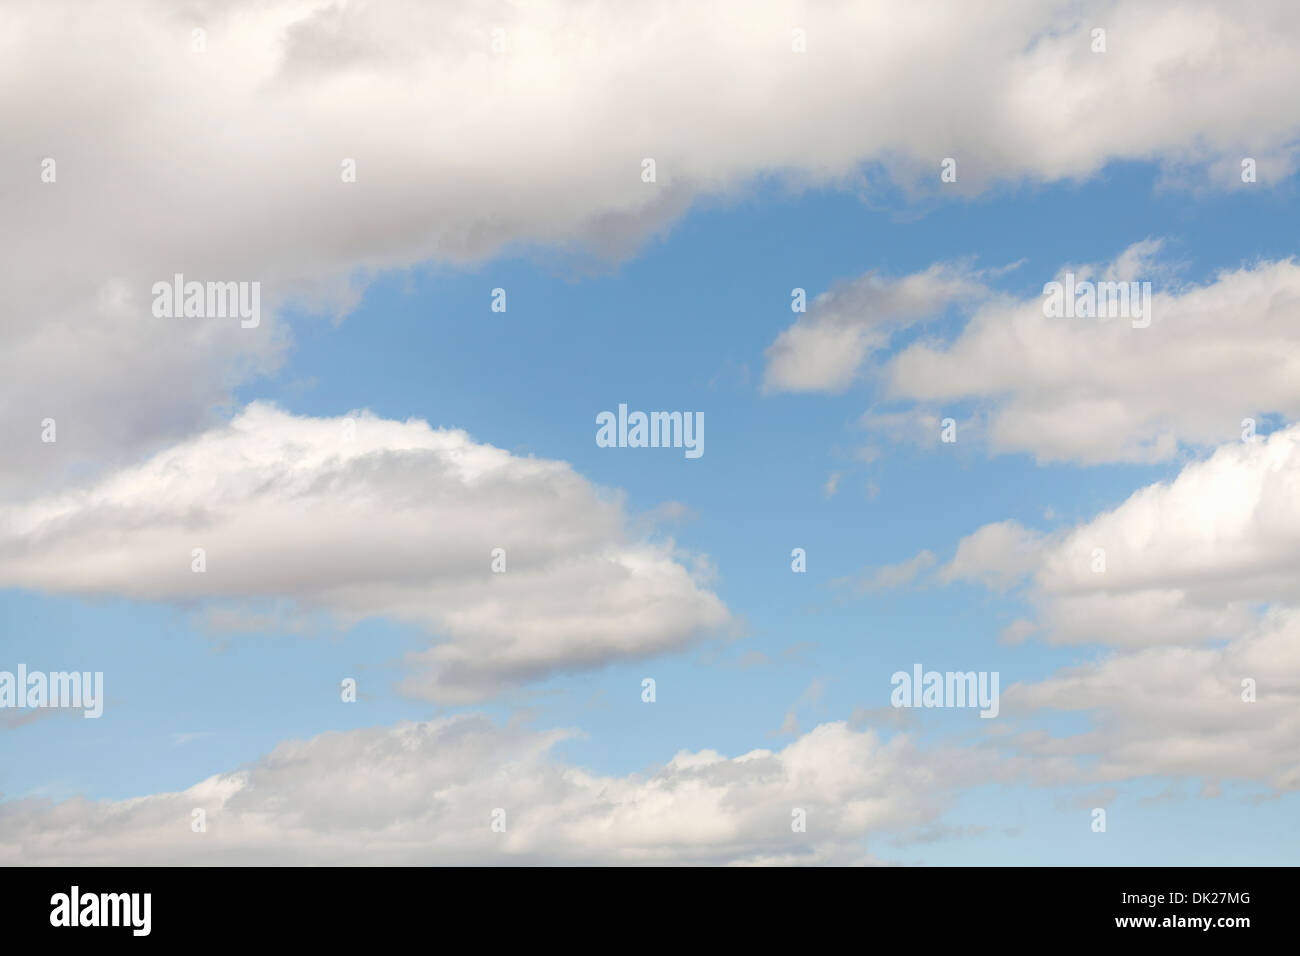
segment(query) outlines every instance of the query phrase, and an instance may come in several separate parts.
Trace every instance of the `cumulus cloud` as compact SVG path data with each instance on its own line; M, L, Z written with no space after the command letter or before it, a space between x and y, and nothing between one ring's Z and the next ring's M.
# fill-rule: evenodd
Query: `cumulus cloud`
M1235 779L1262 783L1277 791L1300 791L1300 612L1288 609L1274 611L1221 648L1148 647L1066 670L1042 681L1013 685L1004 692L1003 701L1011 712L1054 710L1085 712L1092 726L1082 733L1056 737L1040 733L1019 735L1014 744L1034 759L1067 757L1086 780L1113 781L1161 775L1198 778L1210 788Z
M1177 5L1053 2L808 5L795 23L788 2L741 0L614 5L563 0L366 4L317 0L141 1L89 6L68 0L19 0L0 7L0 200L15 228L0 243L6 269L0 434L10 464L0 476L0 494L20 494L104 461L123 463L214 422L233 385L276 369L285 339L276 312L287 303L344 314L374 272L427 261L464 262L531 245L620 255L675 219L700 195L726 193L771 174L797 186L849 183L867 166L914 188L938 189L939 161L956 157L959 177L948 193L970 194L997 180L1084 178L1114 159L1157 160L1177 177L1232 185L1241 155L1257 158L1261 187L1291 172L1300 117L1276 91L1300 86L1300 10L1285 0L1254 4L1248 17L1228 0ZM268 314L256 330L197 320L155 320L148 311L150 284L180 271L191 279L262 281ZM838 382L847 374L827 344L863 349L861 332L830 326L792 333L775 356L774 387L807 387L814 373ZM60 442L41 444L39 422L57 419ZM1093 53L1090 30L1103 21L1108 51ZM807 53L791 52L794 28L807 31ZM646 157L658 162L654 185L640 179ZM42 160L56 161L57 181L41 182ZM356 160L356 183L340 181L346 159Z
M1181 446L1212 446L1241 431L1243 420L1277 412L1291 419L1300 418L1300 396L1294 386L1300 367L1300 265L1290 259L1222 272L1206 285L1152 295L1150 328L1136 328L1127 320L1045 318L1042 296L1017 303L996 302L979 309L953 343L915 343L889 362L884 372L892 398L928 403L974 398L992 403L986 434L992 451L1030 453L1041 461L1075 461L1089 464L1110 461L1152 462L1172 458Z
M1300 606L1300 425L1252 440L1224 444L1206 459L1189 463L1175 479L1141 488L1120 505L1072 528L1044 535L1010 521L985 526L961 541L953 560L939 571L945 580L976 580L1001 590L1023 583L1025 596L1037 607L1047 640L1059 643L1103 643L1130 647L1192 643L1238 636L1257 623L1262 606Z
M1043 786L1122 781L1157 776L1200 780L1210 793L1229 780L1257 784L1279 793L1300 788L1300 444L1300 424L1256 439L1223 445L1206 458L1189 463L1173 480L1142 487L1123 503L1073 527L1045 534L1010 520L986 525L960 541L953 558L935 572L939 581L972 581L1025 599L1035 616L1017 618L1001 631L1001 642L1012 646L1034 637L1056 644L1101 644L1112 649L1100 659L1064 669L1042 680L1019 682L1003 691L1003 712L1010 723L995 730L1011 764ZM1089 729L1061 735L1042 728L1043 716L1054 710L1082 713Z
M995 590L1007 590L1035 568L1041 557L1042 537L1013 519L984 526L960 541L953 559L939 571L939 578L946 582L964 579L977 581Z
M305 610L324 609L349 622L378 614L419 624L441 640L414 661L426 668L407 682L406 691L444 701L466 701L545 674L673 650L728 624L728 610L666 542L631 536L620 499L593 486L562 462L518 457L454 431L360 414L346 419L300 418L258 402L228 423L88 485L0 510L0 584L52 593L111 594L152 601L289 600ZM203 548L206 571L195 574L192 551ZM271 616L291 619L280 602ZM493 572L498 547L504 573Z
M919 319L936 313L951 299L978 302L968 322L951 342L925 337L886 359L873 357L889 343L889 322L881 329L881 307L866 301L870 295L831 293L769 347L769 381L804 390L838 391L868 372L880 381L883 399L905 408L864 414L861 425L899 440L934 440L935 407L962 401L979 403L977 419L959 430L961 434L982 433L992 453L1027 452L1041 462L1153 462L1171 459L1183 447L1210 447L1241 431L1244 418L1260 421L1270 414L1300 419L1300 294L1300 264L1287 259L1223 271L1206 284L1152 292L1150 327L1136 329L1130 319L1046 317L1043 295L1019 301L955 279L935 281L951 269L940 265L900 281L927 289L933 300L911 314ZM1051 281L1071 271L1077 281L1157 282L1171 273L1158 259L1161 243L1143 239L1106 264L1064 267ZM880 279L870 275L849 288L879 289Z
M862 841L872 835L903 832L933 821L943 811L948 787L974 776L977 763L961 753L922 752L903 734L884 742L874 731L854 731L843 723L824 723L779 751L756 750L730 759L712 750L683 751L650 773L618 777L601 775L562 763L551 751L568 733L493 723L481 715L467 715L393 727L321 734L306 741L287 741L246 769L210 778L184 791L113 801L21 799L0 804L0 861L6 865L393 864L573 863L626 864L807 864L874 862ZM195 807L206 812L206 831L198 836L189 829ZM795 809L806 813L806 833L791 828ZM504 810L505 833L492 831L493 811Z
M973 275L958 266L940 264L922 272L895 279L871 274L818 296L809 306L809 311L782 333L768 349L764 385L767 390L802 391L837 391L848 387L869 355L887 346L894 332L919 320L934 317L955 302L986 296L987 291Z

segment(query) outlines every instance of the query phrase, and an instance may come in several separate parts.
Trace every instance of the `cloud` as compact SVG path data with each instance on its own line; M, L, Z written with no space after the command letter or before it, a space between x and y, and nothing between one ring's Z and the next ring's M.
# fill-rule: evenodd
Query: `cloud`
M347 623L377 614L416 623L442 641L412 660L427 669L405 682L407 692L447 702L475 699L547 674L675 650L728 624L726 606L680 561L670 542L636 538L627 533L621 500L593 486L562 462L520 457L472 440L466 433L363 415L332 419L298 417L256 402L228 423L79 489L0 509L0 584L52 593L109 594L149 601L276 601L274 617L292 619L282 602L329 611ZM194 573L192 550L203 548L206 572ZM504 573L492 572L496 548L504 549Z
M817 296L808 310L766 350L765 391L840 391L852 384L855 374L871 354L887 346L893 333L919 320L935 317L953 303L982 297L988 293L973 275L957 266L940 263L923 272L893 279L871 274Z
M862 594L869 591L892 590L906 586L914 582L918 576L935 565L937 559L935 554L928 550L922 550L911 558L897 564L879 567L868 573L860 575L857 581L857 591Z
M1001 591L1020 586L1024 597L1035 606L1045 638L1052 643L1102 643L1133 648L1158 644L1192 644L1240 635L1258 622L1261 609L1270 606L1300 606L1300 428L1300 424L1251 441L1226 443L1207 458L1189 463L1175 479L1142 487L1121 504L1071 528L1044 535L1011 521L984 526L960 541L953 560L939 571L942 581L974 580ZM1018 621L1010 638L1024 638L1035 628L1032 621Z
M1005 627L1000 633L999 642L1008 645L1017 645L1022 643L1038 631L1038 627L1033 621L1023 618L1018 618Z
M1155 462L1174 458L1181 446L1203 448L1240 433L1247 417L1257 422L1270 415L1300 418L1300 393L1293 386L1300 374L1300 265L1289 259L1222 271L1206 284L1152 291L1150 328L1134 328L1130 319L1046 317L1042 294L1019 301L983 288L977 275L942 264L896 281L870 275L815 300L809 314L781 333L768 350L768 388L838 392L867 374L877 380L891 411L867 411L860 424L895 441L919 441L933 448L940 407L963 401L977 403L977 418L958 429L961 435L982 433L992 453L1030 453L1040 462ZM1162 243L1145 239L1128 247L1109 264L1065 266L1052 281L1071 271L1078 281L1149 282L1172 278L1172 268L1158 261ZM974 313L951 342L927 336L885 357L894 330L935 315L953 303L963 303Z
M363 4L300 0L187 3L139 0L90 7L72 0L16 0L0 8L0 109L6 118L0 161L0 198L10 220L25 224L0 241L6 272L0 439L8 454L0 495L21 495L104 464L123 464L216 422L234 387L275 371L283 357L285 306L345 315L375 273L425 262L467 263L512 249L543 248L620 257L682 215L700 196L734 194L769 176L789 186L856 186L878 172L915 190L968 196L999 181L1078 179L1116 160L1158 161L1174 178L1240 186L1237 164L1244 154L1258 159L1261 189L1293 170L1300 117L1276 91L1300 87L1300 10L1285 0L1256 4L1246 18L1232 2L1183 4L1041 3L808 6L796 24L785 1L576 5L563 0ZM770 383L779 388L838 387L872 336L849 322L815 323L792 330L771 358ZM256 330L212 320L153 319L149 286L178 272L197 280L261 281L267 314ZM958 159L958 182L940 186L937 173L942 157ZM999 440L1051 423L1010 420ZM1106 23L1107 52L1093 53L1090 30ZM57 419L59 442L40 442L40 421ZM807 53L791 52L794 28L807 31ZM657 160L656 183L640 179L646 156ZM57 162L56 182L41 182L43 159ZM356 183L340 179L345 159L356 160Z
M1052 644L1102 644L1115 649L1100 659L1064 669L1042 680L1019 682L1002 692L1007 723L998 733L1010 763L1042 785L1111 782L1154 776L1201 779L1211 792L1225 781L1248 781L1280 792L1300 789L1300 469L1299 424L1257 440L1224 444L1203 460L1190 462L1173 480L1142 487L1121 504L1071 528L1045 535L1011 520L984 526L960 541L953 559L938 571L940 581L975 581L1026 600L1035 618L1017 618L1001 632L1002 643L1018 644L1036 635ZM1042 717L1051 710L1079 712L1088 719L1087 731L1056 735L1041 728ZM1243 680L1255 681L1257 700L1243 701Z
M873 731L854 731L842 723L824 723L778 751L756 750L730 759L712 750L682 751L649 774L608 777L562 763L551 752L569 733L531 730L515 722L501 726L478 714L322 735L303 741L287 741L247 768L210 778L184 791L113 801L23 799L0 804L0 863L7 865L107 864L164 865L591 863L600 864L809 864L874 862L861 841L878 833L901 833L934 821L945 805L947 788L988 768L959 753L919 753L906 735L883 741ZM206 813L206 832L191 832L192 810ZM493 811L505 810L505 832L492 832ZM807 832L792 829L795 809L806 812Z
M1044 317L1042 296L1019 302L995 301L980 308L952 343L918 342L887 362L881 371L890 399L926 404L973 400L988 404L986 439L992 452L1030 452L1039 462L1153 462L1171 459L1181 446L1207 447L1241 433L1243 419L1279 413L1293 419L1300 416L1300 395L1293 385L1300 373L1300 265L1290 259L1221 272L1209 284L1152 295L1150 328L1134 328L1129 320ZM1133 248L1108 269L1097 267L1095 276L1132 269Z
M975 580L992 589L1002 591L1008 589L1037 567L1041 559L1043 540L1041 535L1013 520L1009 520L984 526L960 540L953 559L939 571L939 579L947 583L959 580Z
M1116 781L1152 776L1195 777L1213 786L1231 780L1254 781L1278 791L1300 791L1300 611L1288 609L1271 612L1245 633L1218 648L1148 647L1063 671L1043 681L1012 685L1002 696L1010 712L1056 710L1085 712L1093 725L1086 732L1060 737L1037 734L1021 735L1014 743L1034 760L1067 756L1089 781ZM1243 680L1255 681L1255 702L1243 701Z
M800 727L796 712L793 710L786 712L780 727L768 733L768 737L777 737L791 735L795 735L799 733Z

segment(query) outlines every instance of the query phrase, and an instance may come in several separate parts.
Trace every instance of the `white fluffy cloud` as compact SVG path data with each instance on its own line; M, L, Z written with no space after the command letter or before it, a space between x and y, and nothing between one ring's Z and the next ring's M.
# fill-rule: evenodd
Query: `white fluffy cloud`
M1294 421L1300 415L1300 264L1288 259L1222 272L1207 284L1152 294L1150 328L1134 328L1130 319L1046 318L1042 295L1019 301L995 294L974 276L955 275L944 265L888 283L869 275L847 289L925 291L907 298L911 308L882 306L865 295L827 294L768 349L767 381L790 389L838 391L863 374L878 379L883 399L907 404L907 411L865 414L863 426L894 438L922 436L933 444L938 430L919 426L937 420L936 410L956 402L975 401L981 408L975 421L959 429L962 435L983 433L992 452L1027 452L1047 462L1149 462L1171 459L1182 446L1211 447L1242 431L1242 421L1279 413ZM1166 273L1156 258L1161 244L1145 240L1129 247L1110 264L1069 266L1078 280L1149 281ZM897 328L934 317L955 301L974 312L960 333L949 343L926 337L875 363L871 354L886 347Z
M848 387L870 354L887 346L894 331L917 320L932 317L953 303L986 295L986 290L972 274L959 267L942 263L920 273L894 279L871 274L818 296L809 305L809 311L776 339L766 352L765 389L791 391L837 391Z
M960 541L953 559L940 570L939 577L945 582L961 579L976 580L988 587L998 590L1006 590L1034 570L1041 558L1042 536L1015 521L1005 521L983 526Z
M1063 670L1043 680L1018 683L1004 690L1006 724L996 729L1004 744L1028 760L1019 766L1043 785L1109 782L1155 776L1199 779L1212 793L1222 782L1245 781L1280 791L1300 790L1300 497L1300 425L1254 440L1223 445L1205 459L1189 463L1175 479L1141 488L1120 505L1066 530L1043 534L1011 520L987 525L961 540L952 559L936 571L938 581L971 580L1000 591L1016 588L1035 610L1035 619L1017 618L1003 631L1002 642L1014 645L1036 635L1051 643L1109 645L1113 650L1101 659ZM1042 730L1040 717L1048 710L1081 711L1090 723L1085 732L1059 735ZM1243 680L1254 681L1255 702L1243 701ZM915 566L927 551L900 567Z
M1174 175L1231 186L1243 154L1259 159L1261 189L1291 171L1300 117L1279 91L1300 87L1300 9L1286 0L1253 4L1248 17L1230 0L1181 4L1043 2L790 5L782 0L624 4L458 0L373 4L312 0L175 3L141 0L90 6L69 0L20 0L0 6L0 201L11 224L0 244L6 267L0 441L8 451L0 494L20 494L80 465L127 461L211 423L233 384L275 368L282 347L273 315L254 331L204 320L154 320L148 310L149 285L178 271L201 280L262 281L268 310L294 300L345 312L372 271L423 262L481 259L514 242L622 253L681 214L697 196L731 190L773 172L796 184L844 182L870 163L919 188L938 189L939 160L958 159L957 193L970 193L997 179L1084 177L1114 159L1158 159ZM61 441L41 445L39 422L57 419ZM1107 29L1107 52L1092 52L1091 29ZM640 180L644 157L657 160L657 183ZM779 373L798 387L808 373L795 363ZM356 159L357 182L340 182L341 162ZM57 162L56 183L39 179L45 157ZM807 53L791 52L795 28L807 31Z
M1173 458L1180 445L1213 446L1241 432L1243 419L1274 413L1300 419L1300 292L1300 264L1287 259L1224 272L1207 285L1153 295L1151 326L1137 329L1127 320L1045 318L1042 296L1016 303L994 302L979 309L957 339L948 344L916 343L894 358L883 372L890 397L925 403L975 398L991 403L986 435L992 451L1029 452L1041 461L1155 461ZM1078 277L1148 279L1153 275L1117 261L1109 269L1077 270Z
M650 774L611 778L566 765L550 754L565 732L541 732L472 715L365 730L326 733L305 741L287 741L247 769L210 778L185 791L112 802L21 800L0 804L0 864L464 864L541 862L688 864L719 863L872 863L862 840L873 835L901 832L931 822L941 813L949 787L988 767L960 753L920 752L905 735L884 742L872 731L853 731L842 723L823 724L779 751L757 750L730 759L714 751L682 752ZM206 833L190 832L194 808L206 810ZM493 810L504 809L506 832L492 832ZM806 833L791 828L795 808L806 812Z
M1260 608L1269 605L1300 607L1300 425L1264 437L1223 445L1206 459L1188 464L1174 480L1141 488L1120 505L1068 530L1045 536L1011 521L985 526L962 540L952 561L939 572L943 580L973 579L1002 590L1024 581L1026 596L1036 605L1047 640L1059 643L1102 643L1128 647L1193 643L1239 636L1258 622Z
M470 439L464 432L432 429L426 423L386 421L364 414L348 420L298 417L255 403L229 423L78 489L0 510L0 585L57 593L114 594L145 600L291 599L303 607L326 609L349 621L380 614L417 623L444 640L419 657L429 669L408 682L408 691L443 701L469 700L548 673L677 649L729 622L726 607L676 555L670 541L639 540L626 529L621 501L593 486L562 462L519 457ZM205 549L206 573L191 570L194 548ZM505 573L492 572L492 551L504 549Z
M1200 779L1210 792L1227 781L1252 781L1279 791L1300 790L1300 611L1274 611L1221 648L1150 647L1066 670L1044 681L1013 685L1003 693L1009 712L1057 710L1089 712L1092 726L1085 732L1057 737L1038 732L1018 735L1014 744L1045 769L1059 758L1068 758L1074 767L1073 780L1114 781L1161 775ZM1253 682L1253 703L1243 699L1246 680Z

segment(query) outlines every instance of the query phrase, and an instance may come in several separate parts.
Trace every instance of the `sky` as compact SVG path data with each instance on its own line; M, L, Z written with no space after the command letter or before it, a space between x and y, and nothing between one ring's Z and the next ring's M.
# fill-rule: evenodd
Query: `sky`
M916 4L671 2L640 7L550 2L123 4L112 13L58 0L0 9L0 193L5 209L0 415L0 672L102 672L103 709L0 707L0 860L7 864L519 864L1290 865L1300 840L1300 268L1294 259L1300 119L1279 90L1297 89L1300 12L1290 5L1099 3ZM1043 287L1070 274L1082 281L1150 283L1149 318L1046 315ZM701 449L602 446L596 419L623 406L703 419ZM999 676L998 708L895 706L894 675L922 670ZM159 314L155 283L188 280L260 284L258 317Z

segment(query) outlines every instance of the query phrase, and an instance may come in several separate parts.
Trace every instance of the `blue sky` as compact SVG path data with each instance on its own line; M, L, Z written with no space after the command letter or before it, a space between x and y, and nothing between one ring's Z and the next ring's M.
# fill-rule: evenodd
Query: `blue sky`
M226 73L183 80L192 96L234 109L232 126L196 128L194 142L234 148L239 175L185 145L174 168L115 144L100 182L77 178L87 152L70 111L17 128L61 156L56 207L35 184L14 193L64 259L16 271L67 300L35 299L69 339L11 339L32 373L14 385L12 454L0 493L0 669L103 671L107 700L100 720L53 709L0 722L0 842L15 862L335 860L335 838L374 848L380 862L874 862L1023 865L1290 864L1300 841L1300 680L1294 563L1300 526L1288 483L1299 470L1300 269L1294 262L1296 123L1253 105L1239 125L1198 58L1215 52L1247 86L1286 68L1190 30L1181 48L1158 13L1121 4L1110 20L1144 39L1143 56L1118 48L1114 90L1187 54L1188 82L1149 142L1010 153L1009 138L1033 132L972 101L987 130L943 107L961 186L942 185L924 111L904 147L856 129L779 148L762 131L813 121L777 102L771 118L731 103L754 156L690 130L694 114L650 111L624 131L631 156L662 135L661 182L619 181L542 91L532 106L555 121L501 145L466 118L457 152L425 180L396 178L442 153L388 129L368 87L326 124L294 76L346 84L348 73L313 45L314 30L394 40L402 31L379 13L288 28L294 13L263 13L288 58L268 67L244 26L212 12L210 63L239 46L284 99L258 106ZM1037 313L1044 285L1069 267L1154 283L1158 313L1151 329L1054 325ZM253 331L215 319L147 319L148 281L171 273L262 282L267 314ZM891 709L891 675L914 666L1000 674L1003 711ZM595 416L618 407L703 413L705 453L598 446ZM986 28L1012 61L1034 41L1081 72L1096 65L1072 46L1092 21L1053 13L1002 12ZM77 245L72 232L114 214L100 199L119 164L156 189L119 243ZM461 62L440 43L382 58L358 38L358 71L397 84L411 63ZM356 190L336 198L334 139L367 130ZM511 537L507 596L495 597L480 534ZM164 16L141 0L142 24L122 42L143 49L169 35ZM485 820L499 802L520 821L500 859ZM831 112L878 96L856 88L806 93ZM523 144L555 180L554 198L508 155ZM346 416L358 420L364 450L336 452L328 437ZM867 344L844 385L827 341ZM1044 124L1043 143L1093 116L1089 101ZM1081 572L1080 557L1102 542L1112 563L1103 580ZM210 842L187 842L190 807L211 810ZM42 408L56 410L57 448L33 443ZM785 823L791 805L815 807L806 842ZM226 612L270 615L249 631L212 623ZM301 115L306 146L265 132ZM656 36L653 12L632 15L627 37ZM1239 157L1259 154L1261 182L1238 182ZM196 541L209 546L209 574L186 571ZM847 77L853 60L837 45L822 66ZM500 79L521 97L539 66ZM1235 699L1245 676L1260 680L1258 705ZM528 20L508 35L536 38L549 27ZM958 441L939 441L943 416L959 421ZM911 289L928 303L913 314L897 304ZM358 680L360 700L340 701L343 678ZM806 289L808 313L791 312L792 289ZM792 572L791 549L806 550L807 573ZM318 157L328 173L290 174ZM1240 440L1248 416L1264 441ZM408 720L428 736L403 744Z
M963 585L859 596L835 581L929 548L943 556L981 524L1012 518L1044 528L1079 520L1119 503L1139 486L1174 477L1180 465L1038 466L1026 455L990 455L980 448L892 445L868 465L852 455L873 436L854 423L874 399L870 382L836 395L763 395L763 350L790 320L790 288L804 286L812 296L867 271L905 275L938 260L972 257L980 268L1025 261L999 284L1027 296L1063 263L1105 260L1130 243L1157 234L1175 248L1190 281L1208 281L1218 269L1288 254L1288 224L1299 210L1291 190L1194 203L1158 190L1152 166L1120 163L1086 183L1006 190L971 201L936 202L914 221L899 197L877 209L844 191L787 192L762 185L734 201L703 204L627 260L584 275L562 258L532 254L501 256L471 268L421 267L376 277L346 321L294 314L291 358L274 377L242 386L238 401L267 399L296 414L329 417L364 408L382 417L458 427L518 455L563 459L603 487L622 490L633 515L675 500L691 512L668 530L682 547L710 555L718 570L717 592L744 622L742 634L687 651L546 680L495 703L488 711L583 731L559 751L566 759L608 774L635 774L686 748L736 753L780 745L783 714L794 708L805 726L888 704L889 675L918 661L946 670L998 670L1004 687L1089 658L1101 648L1000 647L997 632L1021 612L1017 601ZM8 654L33 669L103 669L109 696L105 719L92 723L59 716L7 732L6 794L117 799L172 789L254 760L282 739L428 717L432 708L394 691L401 656L424 640L418 630L375 619L350 628L223 637L202 632L186 607L47 596L10 589L4 596ZM1069 802L1081 788L986 787L965 794L941 820L945 826L989 828L877 851L910 863L1287 863L1298 819L1295 794L1257 803L1258 789L1234 788L1214 800L1196 799L1196 782L1155 779L1127 783L1115 798L1126 824L1102 850ZM606 449L594 445L594 413L621 403L637 408L687 408L706 414L706 455L690 462L677 451ZM982 729L972 713L923 713L918 732L978 739ZM340 673L359 677L364 695L356 707L340 706L335 688ZM659 697L652 708L639 699L642 676L656 677ZM1138 802L1173 786L1183 800L1145 808ZM790 572L792 547L808 551L807 575ZM507 313L488 309L494 287L508 290ZM832 472L843 475L833 498L822 490ZM1078 727L1078 719L1058 717L1047 726ZM812 684L818 699L797 703Z

